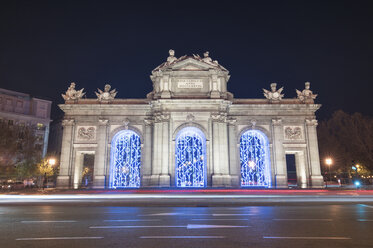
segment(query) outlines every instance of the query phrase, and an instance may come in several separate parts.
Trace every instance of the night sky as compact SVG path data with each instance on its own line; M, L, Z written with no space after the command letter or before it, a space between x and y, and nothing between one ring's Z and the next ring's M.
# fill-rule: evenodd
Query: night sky
M143 98L153 89L149 77L151 70L166 60L170 47L176 51L176 56L198 54L202 56L204 51L209 51L211 57L229 70L231 75L228 88L236 98L264 98L261 88L269 88L270 82L277 82L279 86L284 86L285 98L296 97L295 88L303 90L305 81L311 81L311 90L320 95L315 101L324 105L317 113L319 119L328 118L334 110L341 109L349 113L358 112L373 116L373 99L371 90L373 81L373 10L368 1L254 1L242 4L234 1L168 1L65 1L9 1L0 2L0 87L52 100L54 104L52 118L60 114L55 104L63 103L61 95L73 80L77 83L77 88L85 88L88 97L95 98L94 92L98 87L102 89L105 83L109 83L119 91L118 98Z

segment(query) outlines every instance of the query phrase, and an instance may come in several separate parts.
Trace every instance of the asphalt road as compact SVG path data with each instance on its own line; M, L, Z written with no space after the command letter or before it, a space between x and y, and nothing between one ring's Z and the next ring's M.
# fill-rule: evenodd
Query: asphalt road
M71 203L47 204L38 205L22 204L9 206L0 204L0 247L62 247L66 248L80 247L126 247L130 248L145 247L205 248L262 247L326 247L330 248L345 247L373 247L373 204L368 203L330 204L315 204L301 203L289 205L283 204L269 203L265 206L204 207L139 207L117 206L104 206L93 203L82 205Z

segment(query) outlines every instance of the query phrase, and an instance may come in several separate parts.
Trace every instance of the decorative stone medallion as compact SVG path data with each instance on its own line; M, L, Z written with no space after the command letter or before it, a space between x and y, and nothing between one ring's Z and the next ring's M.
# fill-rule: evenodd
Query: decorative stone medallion
M96 127L92 126L78 126L77 129L77 140L84 141L88 141L95 140L96 138Z
M284 126L284 134L285 140L302 140L303 138L303 131L301 126Z

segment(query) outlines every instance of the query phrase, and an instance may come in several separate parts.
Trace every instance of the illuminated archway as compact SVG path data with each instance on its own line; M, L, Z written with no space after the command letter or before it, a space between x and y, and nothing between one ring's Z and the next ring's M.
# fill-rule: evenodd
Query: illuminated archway
M254 186L263 187L267 187L271 186L270 160L269 149L269 145L268 140L264 133L260 131L256 130L248 130L241 135L240 140L240 153L241 175L241 186L244 187Z
M117 133L113 138L111 144L111 150L110 173L110 181L109 188L127 188L140 187L140 178L141 156L141 145L140 136L131 130L124 130Z
M175 167L176 171L175 175L176 185L178 187L206 187L206 140L205 136L201 130L197 128L193 127L186 127L179 131L176 137L175 144Z

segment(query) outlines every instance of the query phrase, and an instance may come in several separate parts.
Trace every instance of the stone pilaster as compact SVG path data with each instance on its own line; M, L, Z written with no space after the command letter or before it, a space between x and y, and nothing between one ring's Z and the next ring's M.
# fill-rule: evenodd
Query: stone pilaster
M217 114L211 114L213 130L213 141L212 139L213 147L213 169L214 167L212 178L212 186L217 187L231 186L231 179L229 175L229 160L228 151L229 153L228 144L228 140L226 116L225 114Z
M168 113L167 115L163 115L162 122L162 159L161 166L162 166L159 185L162 187L169 187L170 185L169 163L169 149L170 144L169 129L170 116Z
M72 154L73 150L74 132L75 123L74 119L65 119L62 121L63 131L63 135L61 148L60 167L59 174L57 178L57 188L69 188L71 184L71 177L72 171L71 173Z
M278 118L274 118L276 119L272 119L272 131L273 153L273 160L274 164L273 168L275 168L275 179L274 186L277 188L288 188L287 175L286 162L284 149L283 146L283 132L282 119Z
M169 134L169 126L170 114L159 113L155 115L155 119L153 137L154 137L153 142L153 152L152 173L150 183L153 186L170 186L170 176L168 171L169 163L169 147L170 143Z
M154 120L149 118L144 120L145 127L144 138L143 155L143 159L141 171L142 179L142 186L150 186L150 180L152 172L152 165L151 167L152 161L152 135Z
M106 180L106 169L108 165L106 160L107 156L108 138L108 125L109 121L106 119L99 119L98 123L99 125L97 131L96 138L97 136L97 146L95 154L94 167L93 188L105 188Z
M228 122L228 129L229 149L229 166L231 181L231 185L235 187L239 187L239 181L240 167L237 160L237 145L236 128L236 123L237 119L231 118L227 120Z
M306 128L307 144L307 148L308 152L310 173L311 185L314 188L320 188L324 186L323 178L321 174L320 162L318 146L317 133L316 128L318 123L316 119L306 119L305 124Z

